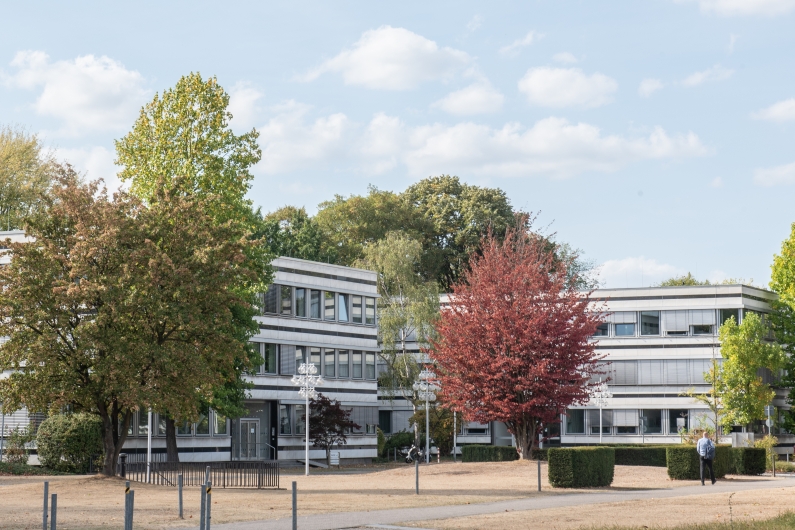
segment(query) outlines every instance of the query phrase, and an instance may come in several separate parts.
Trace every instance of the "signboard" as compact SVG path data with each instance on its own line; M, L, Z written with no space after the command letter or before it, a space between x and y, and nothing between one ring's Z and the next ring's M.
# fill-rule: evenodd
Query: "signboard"
M340 455L339 451L331 451L330 454L330 464L333 466L339 466Z

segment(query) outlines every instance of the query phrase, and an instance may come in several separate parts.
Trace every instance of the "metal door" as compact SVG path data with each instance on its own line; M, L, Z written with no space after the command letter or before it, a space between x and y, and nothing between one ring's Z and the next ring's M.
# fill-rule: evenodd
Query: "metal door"
M253 460L257 459L258 453L258 443L260 430L258 419L240 419L240 460Z

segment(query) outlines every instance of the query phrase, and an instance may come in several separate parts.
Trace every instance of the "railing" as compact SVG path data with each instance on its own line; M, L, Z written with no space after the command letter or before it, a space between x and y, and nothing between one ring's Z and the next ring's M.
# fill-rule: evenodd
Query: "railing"
M200 462L173 462L153 461L150 465L150 483L157 485L177 486L177 476L182 474L184 486L199 486L203 484L207 467L210 467L210 479L214 487L229 488L279 488L279 464L275 461ZM145 461L126 462L121 457L117 467L117 474L132 481L146 482L147 465Z
M250 443L241 443L233 439L231 450L231 459L237 461L251 461L276 460L276 448L271 445L264 442Z

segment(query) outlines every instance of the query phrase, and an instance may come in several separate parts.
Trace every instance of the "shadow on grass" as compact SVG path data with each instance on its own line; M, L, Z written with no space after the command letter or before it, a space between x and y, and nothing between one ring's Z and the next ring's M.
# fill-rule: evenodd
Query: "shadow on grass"
M795 512L789 512L779 516L769 519L749 521L720 522L679 526L673 527L663 527L667 530L792 530L795 526ZM664 528L652 525L644 525L642 526L597 526L587 527L588 530L628 530Z

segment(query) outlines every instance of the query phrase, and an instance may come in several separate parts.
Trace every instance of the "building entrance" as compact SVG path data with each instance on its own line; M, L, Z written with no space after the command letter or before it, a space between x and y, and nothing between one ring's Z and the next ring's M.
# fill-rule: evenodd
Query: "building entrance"
M277 455L275 433L275 429L272 423L272 401L250 401L245 404L246 411L242 418L232 419L232 460L269 460L276 459Z

